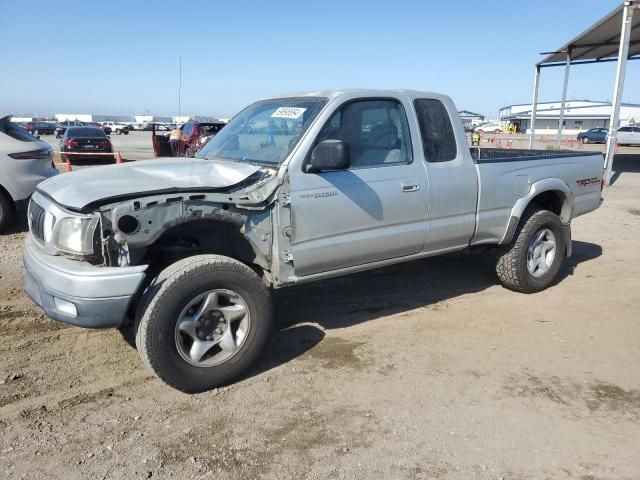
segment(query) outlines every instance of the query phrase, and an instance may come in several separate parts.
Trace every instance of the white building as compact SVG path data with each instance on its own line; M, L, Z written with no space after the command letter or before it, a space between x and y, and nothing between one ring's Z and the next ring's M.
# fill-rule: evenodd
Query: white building
M568 134L574 134L597 127L608 127L611 114L611 102L603 102L584 100L568 100L565 104L564 124L563 133ZM542 102L537 105L535 134L557 134L560 111L560 101L556 102ZM515 124L519 132L530 133L530 125L532 104L521 104L519 105L511 105L500 109L499 115L502 122ZM640 124L640 105L636 104L622 103L620 114L621 125L630 125Z
M485 120L485 116L481 114L476 113L466 110L460 110L458 114L462 122L466 126L473 126L481 123Z
M70 121L93 122L93 115L89 114L69 114L55 113L55 117L58 122Z

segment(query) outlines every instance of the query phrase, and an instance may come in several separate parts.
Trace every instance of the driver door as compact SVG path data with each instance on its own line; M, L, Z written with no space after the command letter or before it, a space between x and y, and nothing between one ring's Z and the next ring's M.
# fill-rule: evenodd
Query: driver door
M405 108L397 99L365 99L347 102L333 114L320 132L313 146L324 140L337 139L347 144L350 152L351 167L347 170L306 173L298 169L290 170L291 182L292 246L294 269L298 277L418 253L424 246L426 235L427 206L426 171L419 158L414 160Z

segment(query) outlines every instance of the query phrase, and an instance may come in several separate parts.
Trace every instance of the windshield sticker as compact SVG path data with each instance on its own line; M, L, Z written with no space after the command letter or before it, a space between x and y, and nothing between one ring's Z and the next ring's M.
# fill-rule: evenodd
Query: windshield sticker
M296 107L278 107L275 111L270 117L275 118L298 119L306 110L306 108Z

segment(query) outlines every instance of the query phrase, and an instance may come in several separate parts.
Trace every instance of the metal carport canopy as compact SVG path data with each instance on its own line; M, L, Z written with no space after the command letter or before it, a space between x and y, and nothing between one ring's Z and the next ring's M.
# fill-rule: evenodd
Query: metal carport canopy
M557 50L552 52L542 52L549 55L536 64L531 122L531 130L529 147L531 148L534 139L540 69L546 67L565 66L565 71L557 139L557 145L560 146L570 65L590 64L618 61L614 90L605 164L607 169L606 180L608 185L611 174L611 168L619 119L619 114L627 60L640 59L640 0L626 0L623 4L601 19L592 26Z

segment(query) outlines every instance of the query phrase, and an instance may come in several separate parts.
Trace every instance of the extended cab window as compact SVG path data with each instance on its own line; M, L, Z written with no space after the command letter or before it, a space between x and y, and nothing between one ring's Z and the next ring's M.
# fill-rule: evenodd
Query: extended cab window
M414 103L418 119L423 145L425 159L429 162L443 162L455 159L457 155L457 150L455 136L449 116L444 106L441 101L434 99L417 99Z
M331 139L340 140L348 144L352 168L411 163L411 153L407 122L403 107L398 101L385 100L364 100L349 102L334 113L318 135L317 142Z

